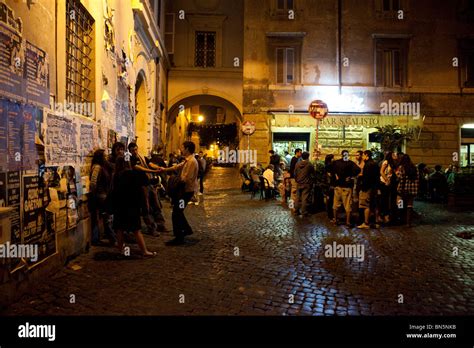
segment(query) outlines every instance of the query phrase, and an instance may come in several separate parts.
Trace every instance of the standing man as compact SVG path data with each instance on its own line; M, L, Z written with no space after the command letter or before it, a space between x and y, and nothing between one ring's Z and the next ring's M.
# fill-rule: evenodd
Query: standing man
M297 148L295 151L295 155L294 156L291 160L289 173L290 173L291 194L290 197L290 208L292 213L295 214L297 213L295 206L297 206L297 202L298 198L297 193L297 184L295 180L294 172L297 164L299 162L302 155L302 149Z
M290 168L291 161L292 157L287 150L286 152L285 150L285 157L284 155L287 164L287 168L285 169L289 170Z
M159 168L160 171L168 172L179 171L179 177L184 187L182 191L175 196L172 200L173 207L172 216L173 231L175 238L165 244L168 246L184 245L184 237L193 234L192 229L187 220L184 214L184 210L196 191L198 184L197 180L198 176L199 168L198 162L194 156L195 146L194 142L187 141L182 144L181 152L185 159L184 161L171 167L165 168Z
M303 152L301 156L302 160L297 163L294 172L294 179L297 184L297 205L295 205L295 212L297 213L301 205L301 216L308 216L307 206L308 207L311 190L313 186L313 182L315 171L315 167L308 161L310 154L307 152Z
M200 188L199 193L199 195L202 195L204 190L203 182L204 180L204 175L205 177L207 163L205 158L203 156L203 152L201 151L200 150L198 159L199 170L198 175Z
M158 236L157 231L166 232L165 224L165 220L162 214L161 207L156 188L154 186L159 179L152 174L158 173L159 166L151 162L151 160L139 154L137 144L132 142L128 145L128 149L131 154L130 160L133 170L137 170L146 173L148 178L148 184L146 190L145 205L142 209L142 216L147 226L147 234ZM150 218L150 214L153 216L154 220Z
M274 168L274 177L275 175L274 181L275 179L276 181L280 174L280 164L281 158L274 150L270 150L269 152L270 156L270 164L272 164Z
M379 175L380 171L378 166L372 159L372 153L369 149L363 152L363 158L364 164L361 176L357 176L360 178L359 205L359 209L364 209L364 222L357 228L363 229L367 229L370 227L369 220L371 214L376 214L376 198L379 181Z
M337 213L339 208L343 205L346 213L346 227L352 227L351 222L351 211L353 187L353 177L355 177L359 174L361 170L354 162L349 159L349 153L346 149L341 152L341 159L333 162L331 172L335 177L334 203L333 207L334 213L333 222L337 225Z
M358 203L359 197L360 187L363 168L365 163L363 159L363 152L362 150L358 150L355 155L355 161L356 165L360 168L361 171L354 181L353 196L353 204L352 208L354 212L358 212L358 220L357 224L361 224L364 220L363 213L359 207L359 201Z

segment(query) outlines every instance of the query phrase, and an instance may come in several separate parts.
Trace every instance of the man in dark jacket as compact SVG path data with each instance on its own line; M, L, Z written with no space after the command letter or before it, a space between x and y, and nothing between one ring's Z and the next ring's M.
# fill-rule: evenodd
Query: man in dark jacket
M364 209L364 222L357 228L366 229L370 227L369 222L370 214L375 213L376 207L376 197L378 186L380 174L380 170L378 166L372 159L372 153L369 149L363 152L362 157L364 164L360 178L359 205L359 209Z
M290 199L289 206L292 212L292 213L296 213L295 207L298 199L297 196L297 184L294 178L294 173L297 163L301 160L302 150L298 148L298 149L295 150L295 154L293 158L291 159L290 166L289 175L290 173L291 194Z
M302 155L302 160L298 163L296 165L294 173L294 178L297 184L297 202L295 206L295 210L297 213L301 205L301 215L306 216L308 215L307 209L309 202L310 193L312 188L315 171L314 167L309 161L309 153L305 151Z
M351 227L351 212L353 184L353 178L359 174L361 170L354 162L349 159L349 153L347 150L343 150L341 154L342 158L336 161L332 162L330 170L331 174L334 175L335 180L334 201L333 209L334 211L334 215L333 222L337 224L337 211L343 204L346 214L346 226Z

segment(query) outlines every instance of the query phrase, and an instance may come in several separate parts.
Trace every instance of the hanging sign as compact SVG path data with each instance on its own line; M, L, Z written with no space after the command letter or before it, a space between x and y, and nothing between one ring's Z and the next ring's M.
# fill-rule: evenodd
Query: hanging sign
M251 135L255 133L256 127L255 122L250 121L246 121L242 123L241 129L243 133L247 135Z

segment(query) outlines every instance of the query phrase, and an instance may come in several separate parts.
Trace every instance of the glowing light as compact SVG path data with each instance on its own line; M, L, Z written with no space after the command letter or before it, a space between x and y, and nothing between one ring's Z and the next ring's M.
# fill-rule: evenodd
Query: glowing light
M204 116L203 115L199 115L197 119L199 123L200 122L203 122L204 120Z
M466 124L462 126L462 128L467 129L474 129L474 124Z

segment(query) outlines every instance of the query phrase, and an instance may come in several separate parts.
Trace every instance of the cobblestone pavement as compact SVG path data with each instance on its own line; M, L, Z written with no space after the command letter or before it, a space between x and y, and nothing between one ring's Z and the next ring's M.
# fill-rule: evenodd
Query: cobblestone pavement
M113 248L95 247L72 262L83 267L76 271L66 267L39 286L35 293L26 295L18 302L3 311L3 315L321 315L429 315L462 315L474 313L474 241L457 238L455 233L473 228L474 212L450 212L438 205L418 204L417 209L422 215L418 225L410 229L401 227L365 230L350 229L331 225L323 212L307 218L295 218L277 201L260 201L240 192L238 174L233 168L213 168L206 182L207 193L202 197L200 206L189 206L185 212L196 232L184 247L166 247L163 242L171 238L171 234L146 238L149 248L158 252L158 256L152 259L132 257L122 260ZM363 262L348 258L331 259L324 256L324 246L334 242L346 244L351 243L365 245L365 258ZM170 224L170 204L166 204L165 216ZM76 303L69 303L71 293L75 295ZM458 247L458 256L453 255L453 247ZM137 246L133 245L133 252L137 252Z

